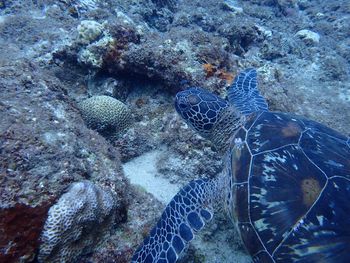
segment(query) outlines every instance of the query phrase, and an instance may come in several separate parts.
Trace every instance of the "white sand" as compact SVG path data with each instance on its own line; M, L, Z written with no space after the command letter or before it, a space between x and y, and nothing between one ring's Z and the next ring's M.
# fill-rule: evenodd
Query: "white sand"
M181 186L179 185L173 184L159 175L157 172L156 165L158 157L163 154L166 154L166 150L155 150L146 153L128 162L123 165L124 173L131 183L140 186L150 193L156 198L160 201L166 204L170 202L170 201L179 190Z

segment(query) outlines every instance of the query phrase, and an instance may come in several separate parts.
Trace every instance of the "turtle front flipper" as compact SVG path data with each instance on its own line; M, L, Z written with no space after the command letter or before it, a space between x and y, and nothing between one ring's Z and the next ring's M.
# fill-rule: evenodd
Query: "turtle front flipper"
M213 215L212 203L212 199L215 182L204 179L200 179L191 182L178 192L166 207L157 224L152 230L141 246L138 248L133 257L132 262L145 263L172 263L176 262L181 254L185 249L190 241L194 238L194 234L203 228L206 222L212 219Z
M257 80L257 71L253 68L248 68L239 74L235 79L233 83L229 88L227 93L228 101L236 107L242 114L247 115L257 111L268 110L268 106L264 98L260 93L258 89Z

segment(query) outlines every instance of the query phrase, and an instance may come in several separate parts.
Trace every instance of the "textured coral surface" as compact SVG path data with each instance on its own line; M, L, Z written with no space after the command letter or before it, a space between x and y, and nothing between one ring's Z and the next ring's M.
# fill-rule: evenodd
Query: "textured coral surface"
M130 126L132 117L129 110L126 105L121 102L113 97L105 96L94 96L79 103L79 107L83 117L87 124L90 128L95 129L102 132L107 130L116 133L120 132Z
M93 251L94 247L98 245L104 237L113 227L115 219L115 211L116 204L114 200L114 196L107 190L95 185L89 181L83 181L72 184L69 191L62 195L55 205L52 206L48 212L48 217L45 223L42 233L40 250L38 258L39 262L73 262L78 260L81 255Z

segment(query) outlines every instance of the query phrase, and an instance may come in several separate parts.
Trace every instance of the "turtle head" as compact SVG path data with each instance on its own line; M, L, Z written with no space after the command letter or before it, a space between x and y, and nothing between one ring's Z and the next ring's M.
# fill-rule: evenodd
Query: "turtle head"
M226 110L229 106L228 102L212 93L201 88L193 87L181 92L177 93L175 100L175 107L177 111L186 122L188 124L204 138L208 138L212 133L214 128L222 116L222 112Z

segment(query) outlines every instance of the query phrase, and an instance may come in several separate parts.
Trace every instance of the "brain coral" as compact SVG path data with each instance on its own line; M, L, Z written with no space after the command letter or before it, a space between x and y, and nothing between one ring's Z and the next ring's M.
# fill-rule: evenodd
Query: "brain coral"
M131 114L126 105L114 98L107 96L94 96L81 102L79 105L83 118L89 127L98 131L103 132L108 132L112 134L114 132L119 132L123 130L129 126L131 122Z
M78 260L79 256L90 252L102 241L104 236L108 233L113 225L115 217L114 209L116 204L111 193L88 181L84 181L72 184L68 192L62 195L56 204L49 209L48 216L41 237L42 245L41 243L38 259L39 262L74 262Z

